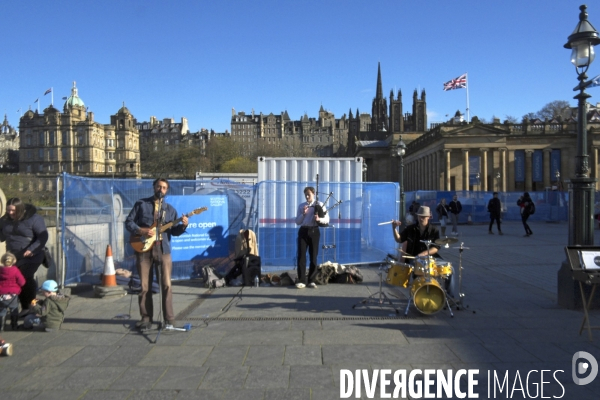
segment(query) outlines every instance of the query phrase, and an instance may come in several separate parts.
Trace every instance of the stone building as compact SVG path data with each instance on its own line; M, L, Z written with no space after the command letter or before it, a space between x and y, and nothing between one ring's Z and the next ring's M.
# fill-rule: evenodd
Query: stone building
M414 91L412 113L403 113L402 94L399 90L396 98L391 90L389 108L387 100L383 95L380 63L377 74L376 95L372 103L372 114L362 113L357 109L355 115L350 108L348 116L344 115L336 119L334 114L320 106L318 118L312 118L305 114L298 120L292 120L287 111L276 114L255 113L253 109L250 115L232 110L231 125L231 135L234 141L240 142L246 146L248 153L258 144L262 144L293 149L299 146L313 150L314 154L322 157L341 156L352 156L357 150L357 142L368 140L383 140L393 132L413 132L417 130L424 132L427 125L425 90L421 94L420 99Z
M9 124L5 113L4 121L0 126L0 172L18 172L19 152L19 132Z
M470 124L453 119L446 123L435 125L431 130L408 143L404 163L404 186L406 191L425 190L441 190L445 191L464 190L491 191L542 191L554 185L566 189L564 182L575 175L575 158L577 151L577 121L572 117L564 121L556 120L525 120L518 124L506 122L502 123L496 118L491 124L481 124L475 116ZM599 178L600 126L600 113L596 107L590 106L588 110L588 151L592 177ZM596 190L600 190L600 181L596 186Z
M151 144L155 146L165 146L178 145L184 136L190 133L187 118L183 117L181 118L181 122L177 123L171 118L166 118L161 121L157 120L155 116L151 116L150 121L136 122L136 126L139 132L140 144L141 149L143 150L146 144Z
M86 108L84 103L78 95L78 90L74 81L71 95L64 103L62 113L52 105L43 110L42 114L29 110L21 117L19 126L20 140L19 168L21 173L32 173L44 175L55 175L63 171L74 175L133 177L140 177L139 135L134 117L124 105L116 114L110 117L110 124L102 124L94 121L94 114Z
M232 109L231 126L231 137L236 142L240 142L246 147L248 155L259 145L271 146L293 150L301 147L312 149L316 155L324 157L344 155L346 151L348 124L348 120L344 114L341 119L336 119L333 113L326 111L321 105L318 119L308 117L306 113L298 120L291 120L287 111L282 112L278 115L271 113L265 116L263 113L255 114L253 110L249 116L244 111L237 113Z

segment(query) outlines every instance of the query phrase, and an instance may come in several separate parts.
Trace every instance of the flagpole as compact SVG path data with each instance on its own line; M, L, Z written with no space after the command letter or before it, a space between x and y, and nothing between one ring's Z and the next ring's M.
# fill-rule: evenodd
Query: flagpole
M53 105L53 92L54 94L53 90L53 87L51 87L51 105Z
M466 80L466 103L467 119L467 123L470 123L470 116L469 97L469 84L468 73L465 74Z

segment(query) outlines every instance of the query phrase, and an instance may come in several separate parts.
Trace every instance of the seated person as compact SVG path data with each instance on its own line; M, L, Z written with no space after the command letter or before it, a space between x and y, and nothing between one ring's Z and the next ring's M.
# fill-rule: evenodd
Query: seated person
M395 241L407 246L404 254L415 257L423 257L432 256L438 258L442 258L438 252L440 246L434 242L440 238L439 232L436 227L430 224L431 216L430 208L426 206L420 206L417 212L417 223L407 226L400 234L396 228L401 225L401 221L392 221L392 227ZM445 285L446 291L450 293L452 276L451 274L445 281ZM429 248L423 241L431 241ZM413 258L407 260L414 264ZM416 275L413 272L413 280Z
M439 257L438 253L439 245L435 245L435 241L440 238L439 232L436 227L430 224L431 215L430 208L426 206L420 206L417 212L417 222L407 226L400 234L396 228L401 225L401 221L392 221L392 227L395 241L399 243L406 242L406 253L411 256L427 256L427 255ZM432 244L428 249L426 244L421 241L431 240Z
M58 284L53 280L46 280L43 284L40 290L44 298L38 301L34 300L30 309L30 314L25 317L23 329L31 329L36 326L49 332L60 329L64 319L65 314L69 301L69 297L58 293Z
M228 286L232 280L233 280L242 274L242 262L244 261L244 257L248 255L259 256L255 233L251 230L247 229L241 229L235 240L235 254L234 258L235 264L233 268L229 271L225 277L225 281Z

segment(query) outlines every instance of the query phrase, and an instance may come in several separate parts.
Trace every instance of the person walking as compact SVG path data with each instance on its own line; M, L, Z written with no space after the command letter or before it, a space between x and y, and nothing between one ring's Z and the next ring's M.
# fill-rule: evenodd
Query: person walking
M520 196L516 203L520 207L520 211L523 225L525 230L525 238L533 234L533 233L528 224L527 225L527 221L529 217L533 212L534 208L533 201L528 192L524 192L523 196Z
M442 198L440 202L436 208L436 210L440 224L441 230L441 234L442 236L446 236L446 226L448 221L449 215L449 207L446 202L446 198Z
M462 210L462 206L460 201L458 201L458 199L457 195L454 195L452 200L449 205L450 215L453 227L452 228L452 234L454 235L458 235L458 219L459 215Z
M499 235L503 235L501 228L501 210L502 208L500 199L498 197L498 192L494 192L493 197L488 203L487 209L490 214L489 234L493 234L492 228L495 219L497 226Z

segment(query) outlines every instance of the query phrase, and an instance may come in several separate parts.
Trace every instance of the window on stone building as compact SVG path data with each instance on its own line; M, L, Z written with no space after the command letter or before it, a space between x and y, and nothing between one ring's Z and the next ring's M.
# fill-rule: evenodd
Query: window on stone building
M31 150L28 150L27 153L27 159L31 159L32 158L32 154Z
M43 164L39 164L38 167L38 171L43 172Z
M113 172L113 167L112 166L108 166L108 172Z
M27 165L26 170L29 174L30 173L32 169L31 166L32 165Z
M42 160L43 160L44 156L44 151L43 149L39 149L38 152L38 158Z

